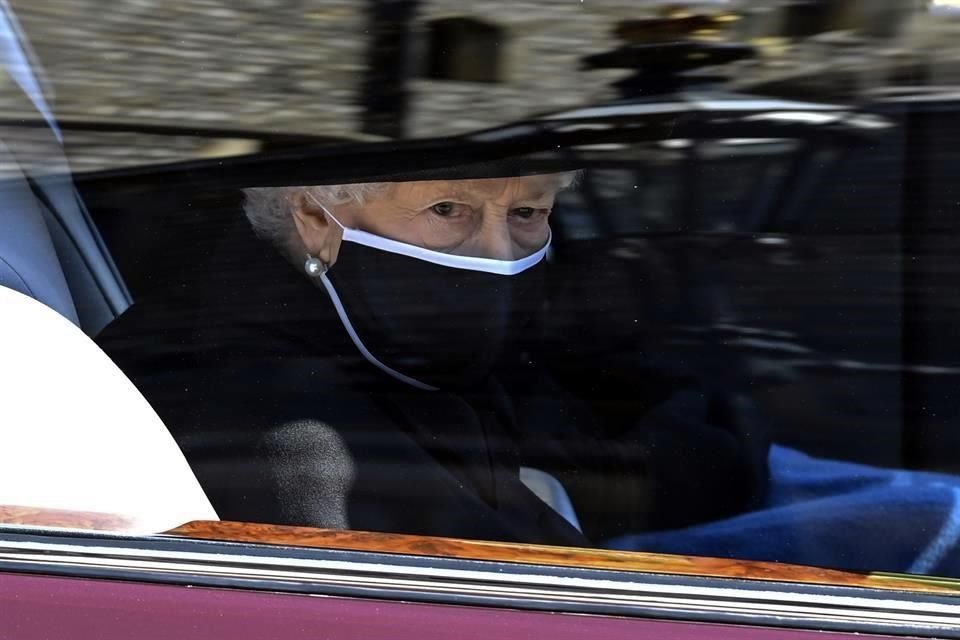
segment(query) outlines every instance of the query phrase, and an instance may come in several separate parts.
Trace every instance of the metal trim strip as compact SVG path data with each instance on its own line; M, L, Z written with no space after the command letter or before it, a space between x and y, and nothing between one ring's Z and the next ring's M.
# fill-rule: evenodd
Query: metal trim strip
M79 538L10 534L0 536L0 571L35 573L324 595L393 599L442 604L469 604L525 609L799 628L960 638L960 599L942 595L874 590L860 587L839 587L648 574L335 550L310 549L189 540L94 537Z

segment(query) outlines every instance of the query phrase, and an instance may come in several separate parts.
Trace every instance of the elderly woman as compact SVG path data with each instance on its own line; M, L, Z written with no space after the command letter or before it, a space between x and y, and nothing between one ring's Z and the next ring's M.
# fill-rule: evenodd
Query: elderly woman
M699 389L662 394L662 402L627 427L606 425L547 376L525 375L523 403L506 391L494 371L526 337L524 332L543 305L545 260L551 240L549 218L556 194L571 182L571 173L474 179L438 180L246 190L245 211L255 233L224 234L222 266L171 299L139 302L98 339L148 398L178 441L221 519L584 546L624 533L684 524L741 510L757 500L763 490L765 441L727 407ZM521 464L542 468L563 481L580 516L582 532L533 494L520 479Z
M536 309L538 276L550 241L548 218L557 190L570 183L570 174L478 180L405 182L292 189L248 190L246 212L255 230L268 239L326 291L348 336L366 360L392 377L416 388L427 390L462 388L486 378L510 328Z

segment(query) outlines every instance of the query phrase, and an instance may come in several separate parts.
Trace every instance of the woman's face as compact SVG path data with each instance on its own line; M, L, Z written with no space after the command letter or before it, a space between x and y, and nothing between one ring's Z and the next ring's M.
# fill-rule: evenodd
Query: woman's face
M549 236L548 218L557 192L563 184L560 175L538 175L532 176L485 179L426 181L393 183L385 190L361 204L342 205L331 211L344 225L403 242L450 254L506 260L516 260L527 256L542 248Z

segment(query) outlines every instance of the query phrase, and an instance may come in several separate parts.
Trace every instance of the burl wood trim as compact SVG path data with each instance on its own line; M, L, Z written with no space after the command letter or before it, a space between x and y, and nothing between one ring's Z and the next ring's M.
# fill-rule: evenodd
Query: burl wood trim
M546 546L416 536L222 521L218 522L199 521L188 523L166 533L171 536L224 541L440 557L665 574L749 579L943 593L960 594L960 581L888 574L860 574L810 567L754 561Z
M75 511L19 506L0 506L0 525L16 525L38 527L49 527L99 531L124 532L134 528L134 521L126 516L106 513Z

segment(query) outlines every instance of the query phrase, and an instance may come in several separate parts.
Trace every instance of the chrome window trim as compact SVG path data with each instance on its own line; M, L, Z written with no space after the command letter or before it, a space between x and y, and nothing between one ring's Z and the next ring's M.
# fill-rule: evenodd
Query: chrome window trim
M877 589L588 569L370 552L259 545L159 537L145 538L99 535L46 535L0 532L0 572L15 572L308 594L387 599L443 604L480 605L511 608L793 628L960 638L960 598L948 595Z

